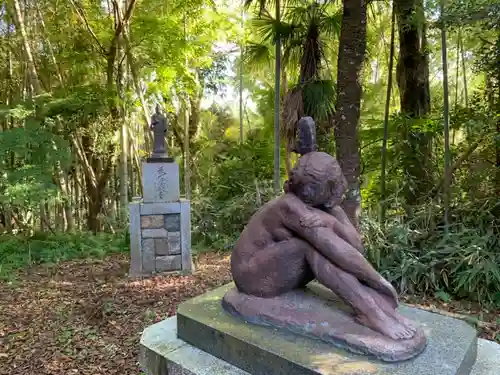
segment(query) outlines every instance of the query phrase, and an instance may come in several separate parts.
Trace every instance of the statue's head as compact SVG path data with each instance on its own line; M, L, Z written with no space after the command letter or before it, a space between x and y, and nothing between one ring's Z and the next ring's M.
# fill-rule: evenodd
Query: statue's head
M341 203L345 192L347 188L347 182L337 161L329 154L322 152L311 152L302 156L291 171L290 178L284 189L299 197L302 201L308 205L316 207L320 206L331 207L335 206Z

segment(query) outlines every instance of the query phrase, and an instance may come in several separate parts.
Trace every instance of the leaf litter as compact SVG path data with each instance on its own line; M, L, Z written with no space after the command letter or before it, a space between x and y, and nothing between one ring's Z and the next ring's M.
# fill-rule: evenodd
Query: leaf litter
M228 254L206 253L195 258L196 272L192 276L172 275L159 275L145 280L132 280L127 277L129 263L126 255L115 255L100 261L69 261L54 267L37 267L22 273L20 281L12 285L5 283L0 283L0 375L88 374L140 374L137 361L140 335L145 327L175 314L176 306L183 301L231 281Z

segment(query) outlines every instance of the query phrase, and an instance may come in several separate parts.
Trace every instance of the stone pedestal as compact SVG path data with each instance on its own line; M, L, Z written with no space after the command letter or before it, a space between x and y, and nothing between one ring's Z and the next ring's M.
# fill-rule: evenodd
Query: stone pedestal
M189 273L193 271L191 249L190 200L180 199L179 182L179 167L172 159L163 158L161 159L150 159L142 164L144 197L134 202L129 205L130 219L130 235L131 257L130 276L149 276L159 272L182 271Z
M405 306L400 306L400 312L406 317L419 323L428 338L428 345L420 355L410 360L394 363L382 362L366 356L351 353L318 340L275 329L247 323L226 313L221 306L222 296L235 286L231 283L181 304L177 310L177 328L172 321L160 322L146 329L141 340L141 366L147 375L251 374L256 375L382 375L470 375L476 359L477 347L476 330L462 321ZM495 375L494 371L480 375Z
M142 335L140 342L140 359L141 367L145 375L252 375L246 372L212 355L193 346L178 338L177 333L177 317L173 316L146 328ZM469 375L498 375L500 366L500 344L479 338L477 346L477 360ZM333 367L324 374L341 375L372 375L370 368L359 371L355 370L356 365L350 367L347 363L344 373L342 367ZM406 375L440 375L433 368L431 362L428 367L422 367L420 372L408 373ZM254 375L273 375L273 373L253 374Z

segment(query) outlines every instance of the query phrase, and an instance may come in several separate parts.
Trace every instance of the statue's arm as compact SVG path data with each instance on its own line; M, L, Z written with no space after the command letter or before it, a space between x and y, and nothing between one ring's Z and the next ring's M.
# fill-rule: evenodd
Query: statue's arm
M312 212L319 211L304 204L299 198L292 194L287 194L282 197L279 208L279 215L284 226L291 231L298 237L306 241L326 258L331 262L347 272L355 274L359 278L364 280L363 275L366 271L367 274L373 274L369 264L359 249L355 248L351 243L343 238L346 234L342 230L343 226L339 226L340 222L335 217L327 215L326 213L320 214L321 219L333 225L326 227L324 225L311 227L302 225L302 219Z
M300 237L305 239L310 242L314 240L311 236L311 229L316 227L325 227L330 229L338 236L361 253L364 254L364 248L362 244L361 237L349 220L341 207L338 206L330 209L326 212L322 213L318 210L308 206L292 193L288 193L283 196L280 208L283 223L286 227L294 232Z
M315 215L314 210L301 201L298 197L291 193L287 193L280 199L280 203L278 207L279 215L284 226L288 229L296 233L300 237L304 238L308 235L311 228L319 226L326 226L324 223L320 221L317 215Z
M333 229L338 235L364 255L365 251L360 234L353 225L344 211L341 206L335 206L324 210L324 211L336 219L336 224Z

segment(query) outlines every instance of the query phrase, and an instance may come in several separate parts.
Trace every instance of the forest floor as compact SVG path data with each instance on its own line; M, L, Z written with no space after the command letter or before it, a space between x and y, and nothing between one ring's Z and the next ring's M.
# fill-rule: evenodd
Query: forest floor
M180 302L231 281L228 254L206 253L195 257L197 272L190 276L169 275L134 281L127 278L128 258L126 254L113 255L103 260L69 261L53 267L34 267L22 273L18 281L0 284L0 375L90 374L140 374L137 361L140 335L145 327L174 314L176 307ZM467 316L469 321L480 327L481 337L498 341L500 334L500 311L481 311L477 306L456 302L446 303L433 299L426 299L412 297L404 300L431 310L445 310L441 313L458 317Z

